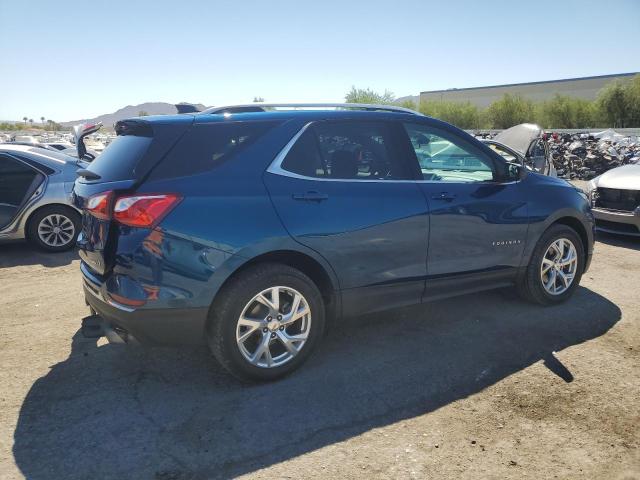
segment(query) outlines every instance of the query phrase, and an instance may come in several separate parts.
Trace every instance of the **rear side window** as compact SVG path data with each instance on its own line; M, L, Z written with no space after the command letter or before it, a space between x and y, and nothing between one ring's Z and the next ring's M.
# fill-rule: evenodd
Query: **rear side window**
M287 171L309 177L333 179L368 180L388 180L411 179L405 160L394 146L393 134L389 124L381 122L322 122L308 128L291 149L282 163L282 168Z
M217 123L201 125L195 125L183 136L175 147L168 153L166 157L156 168L152 174L152 179L186 176L210 170L231 159L247 147L252 144L278 123L275 122L237 122L233 123Z
M102 181L111 181L131 179L135 178L134 170L141 158L143 157L153 140L151 137L130 135L123 135L115 138L108 146L90 165L90 170L100 176Z

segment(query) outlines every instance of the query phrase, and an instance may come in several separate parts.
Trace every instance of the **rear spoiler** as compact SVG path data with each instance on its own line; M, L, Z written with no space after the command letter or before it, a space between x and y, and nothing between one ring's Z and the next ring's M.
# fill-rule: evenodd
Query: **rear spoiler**
M175 106L179 114L197 113L201 111L195 106L194 105L181 103L182 104L175 104Z

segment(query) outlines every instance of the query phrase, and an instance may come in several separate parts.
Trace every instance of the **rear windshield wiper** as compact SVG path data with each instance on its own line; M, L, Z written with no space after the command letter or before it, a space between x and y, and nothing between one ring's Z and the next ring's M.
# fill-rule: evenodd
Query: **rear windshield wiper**
M87 179L88 180L97 180L101 178L101 176L87 169L78 169L76 172L77 175Z

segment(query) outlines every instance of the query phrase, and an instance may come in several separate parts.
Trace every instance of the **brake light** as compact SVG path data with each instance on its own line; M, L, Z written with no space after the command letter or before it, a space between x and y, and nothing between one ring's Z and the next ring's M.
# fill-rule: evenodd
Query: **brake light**
M100 194L95 195L89 198L85 207L85 210L92 215L100 219L107 220L110 218L110 206L113 193L112 191L108 191Z
M183 198L175 194L149 194L145 195L120 196L115 202L113 210L113 218L122 224L135 227L148 228L152 228L164 218L179 202Z

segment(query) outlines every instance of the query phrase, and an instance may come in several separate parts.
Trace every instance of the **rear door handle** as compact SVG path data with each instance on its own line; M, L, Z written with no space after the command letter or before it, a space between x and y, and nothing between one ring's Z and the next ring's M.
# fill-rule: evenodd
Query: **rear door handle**
M310 191L305 193L299 194L293 194L292 197L295 200L303 201L318 202L324 201L328 199L328 194L321 193L314 191Z
M454 200L456 197L456 195L448 193L449 192L441 192L441 193L433 195L431 198L434 200L438 200L447 201L449 202Z

